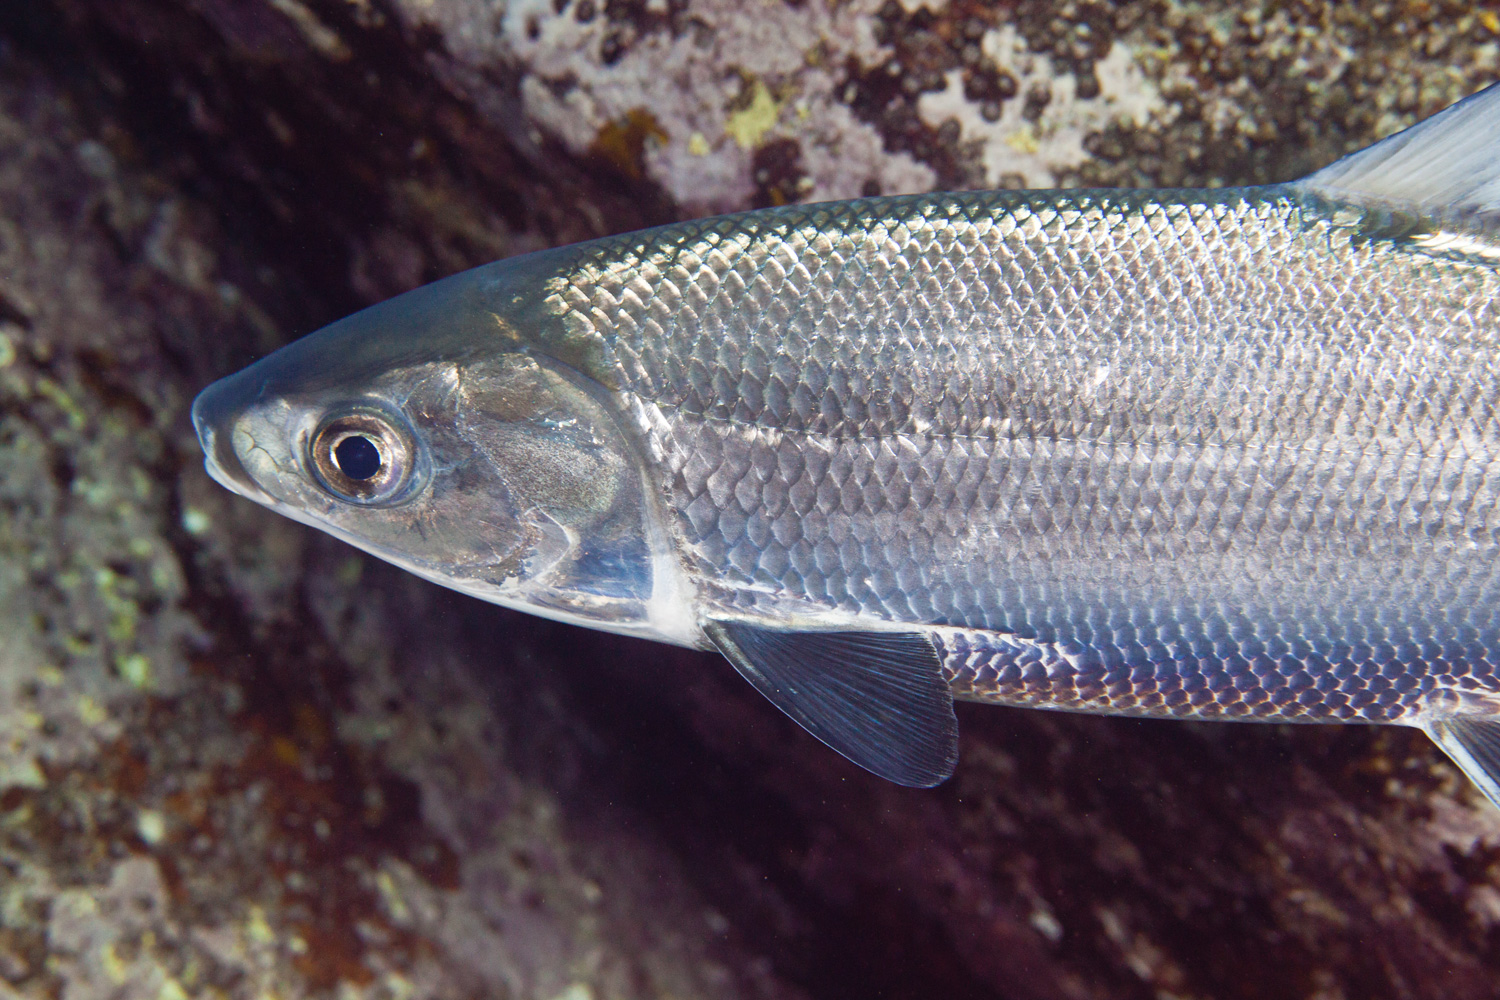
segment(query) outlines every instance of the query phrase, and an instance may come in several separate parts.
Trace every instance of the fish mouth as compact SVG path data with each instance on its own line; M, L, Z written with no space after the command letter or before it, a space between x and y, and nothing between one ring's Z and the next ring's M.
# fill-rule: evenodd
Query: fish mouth
M204 467L211 478L231 491L262 504L270 503L271 499L247 472L233 445L234 429L253 398L245 393L240 379L233 376L212 383L196 397L191 408L191 416L195 431L204 454Z

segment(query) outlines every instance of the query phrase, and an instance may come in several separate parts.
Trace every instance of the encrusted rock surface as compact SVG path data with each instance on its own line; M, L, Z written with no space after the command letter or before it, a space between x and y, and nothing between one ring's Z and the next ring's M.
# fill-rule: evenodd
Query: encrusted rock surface
M963 762L953 782L931 793L886 787L825 750L758 699L716 658L541 623L443 593L224 493L203 477L184 410L199 386L319 323L416 284L498 256L681 216L799 200L947 186L1254 183L1288 179L1436 110L1500 74L1500 16L1466 4L975 3L970 0L38 0L0 13L0 997L595 997L1485 997L1500 994L1500 818L1416 732L1135 723L963 706Z
M209 371L236 364L284 337L267 304L282 301L274 256L258 268L203 201L183 194L170 171L157 171L117 121L59 89L30 56L7 49L0 73L0 623L0 997L539 997L795 997L762 960L726 938L727 924L697 892L674 857L574 774L587 733L563 715L527 657L525 621L497 622L483 639L453 637L454 601L230 498L202 475L185 409Z
M559 146L575 157L601 157L632 178L648 178L688 213L938 187L1043 186L1071 183L1173 186L1284 180L1441 108L1500 72L1495 13L1463 3L1178 4L1165 0L976 3L969 0L519 0L396 0L405 25L437 29L446 51L433 61L445 79L472 95L493 95L496 76L512 80L512 115L527 142Z

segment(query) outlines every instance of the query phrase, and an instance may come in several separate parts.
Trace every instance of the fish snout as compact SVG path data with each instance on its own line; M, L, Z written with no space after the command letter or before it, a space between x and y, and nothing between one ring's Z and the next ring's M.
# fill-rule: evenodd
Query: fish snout
M235 430L254 397L245 392L244 381L237 376L230 376L213 383L198 394L191 407L191 419L204 456L205 471L219 484L236 493L259 502L265 502L265 493L245 468L234 446Z

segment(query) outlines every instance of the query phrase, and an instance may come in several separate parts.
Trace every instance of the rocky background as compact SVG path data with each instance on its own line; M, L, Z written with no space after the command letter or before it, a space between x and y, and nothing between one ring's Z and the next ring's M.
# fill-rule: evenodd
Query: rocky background
M0 998L827 998L1474 998L1500 995L1500 817L1414 731L1137 723L960 705L963 761L953 781L930 793L892 788L848 765L777 714L716 658L542 623L436 590L223 492L203 476L185 408L206 382L346 312L447 273L508 254L694 214L865 193L985 186L1241 184L1289 179L1428 114L1500 76L1500 18L1492 8L1422 0L1367 4L874 0L28 0L0 5Z

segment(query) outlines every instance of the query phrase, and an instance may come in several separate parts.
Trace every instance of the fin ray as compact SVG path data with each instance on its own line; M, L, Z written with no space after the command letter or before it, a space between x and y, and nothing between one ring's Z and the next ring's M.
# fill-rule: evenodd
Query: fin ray
M1500 717L1461 716L1430 721L1423 727L1429 735L1449 756L1453 761L1496 806L1500 809Z
M1453 213L1489 215L1500 211L1500 84L1494 84L1409 128L1343 158L1297 182L1298 186L1328 197L1364 202L1375 201L1437 214Z
M951 693L942 675L940 661L930 639L918 633L856 632L800 632L771 629L741 622L713 621L704 630L735 668L774 704L814 736L861 767L901 785L930 788L950 776L957 762L957 726Z

